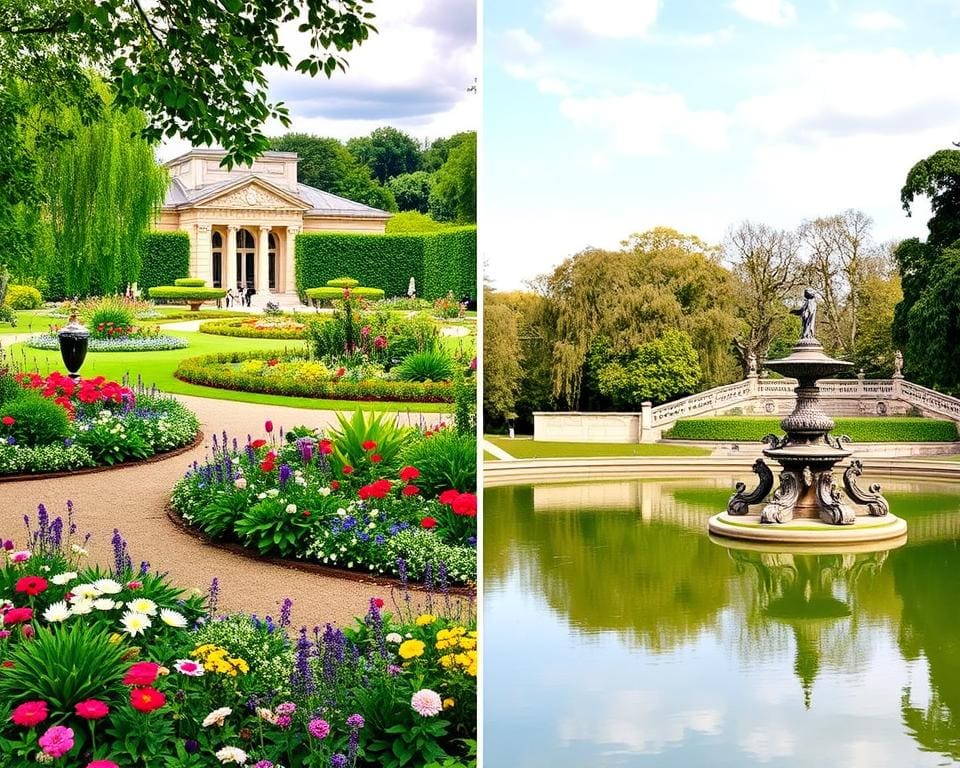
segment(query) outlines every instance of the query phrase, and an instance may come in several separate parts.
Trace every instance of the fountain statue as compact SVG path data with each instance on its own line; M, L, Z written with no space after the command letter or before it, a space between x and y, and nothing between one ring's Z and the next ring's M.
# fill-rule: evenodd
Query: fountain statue
M875 483L865 490L857 482L864 469L860 461L852 461L842 476L845 494L837 487L834 466L852 456L847 436L831 437L834 421L822 410L817 381L851 367L852 363L827 357L815 335L818 293L808 287L802 307L791 311L801 317L802 328L799 340L786 358L764 362L766 368L798 381L795 409L781 421L785 436L767 435L762 441L768 445L762 454L780 464L779 487L768 500L774 485L774 474L763 459L757 459L752 469L759 478L758 486L750 491L743 482L736 483L736 491L729 501L726 512L711 518L710 530L719 535L758 540L807 541L868 541L903 536L906 530L905 521L890 514L889 504ZM860 525L857 532L839 533L836 527L853 526L860 517L870 519ZM759 514L751 514L751 506L761 505ZM859 516L856 506L863 508Z

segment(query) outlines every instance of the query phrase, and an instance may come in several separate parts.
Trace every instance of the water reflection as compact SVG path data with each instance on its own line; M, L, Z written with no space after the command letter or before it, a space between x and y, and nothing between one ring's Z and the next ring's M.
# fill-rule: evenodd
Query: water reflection
M808 765L818 760L838 765L940 765L960 756L960 635L954 607L960 579L958 491L946 486L892 486L888 498L910 525L910 541L901 551L854 554L812 554L745 551L718 546L704 534L706 518L725 503L731 480L722 478L701 482L653 481L488 489L486 497L485 553L487 753L490 764L563 767L578 765Z

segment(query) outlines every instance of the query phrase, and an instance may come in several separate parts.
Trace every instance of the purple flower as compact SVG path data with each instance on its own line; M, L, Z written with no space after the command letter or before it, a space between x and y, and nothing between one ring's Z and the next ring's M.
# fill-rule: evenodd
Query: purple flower
M283 488L289 480L292 475L292 470L288 464L285 463L280 466L278 477L280 487Z
M316 739L321 740L327 737L330 732L330 727L328 722L320 718L316 718L311 720L308 726L309 733Z
M290 701L285 701L278 705L275 710L278 715L291 715L295 713L297 708L295 703Z
M279 728L285 729L289 727L293 719L288 715L279 715L277 718L276 723Z
M295 691L304 694L310 694L315 690L315 686L312 669L310 663L311 645L307 638L307 628L302 626L297 643L295 668L291 675L291 683Z
M279 627L284 628L290 625L293 602L288 596L282 603L279 621Z
M6 441L8 445L12 446L16 444L15 438L12 435L7 437Z
M330 763L331 768L346 768L348 764L348 760L346 756L340 753L336 753L331 756Z
M360 729L364 727L365 723L364 718L359 714L354 713L347 718L346 723L350 728L356 729Z
M274 764L269 760L263 759L254 764L252 768L274 768Z
M399 675L403 670L401 666L391 664L387 666L387 673L392 676Z
M193 754L199 752L199 744L196 740L192 739L187 739L184 743L184 748L187 753Z
M313 457L313 441L309 439L301 439L297 441L302 460L304 464L309 464Z

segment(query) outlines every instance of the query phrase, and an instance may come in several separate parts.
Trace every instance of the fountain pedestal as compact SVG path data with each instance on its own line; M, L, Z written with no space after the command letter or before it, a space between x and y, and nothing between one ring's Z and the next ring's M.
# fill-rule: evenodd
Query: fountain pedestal
M815 337L801 338L788 357L767 362L766 368L797 380L795 409L781 421L785 436L767 435L763 441L769 446L762 453L781 466L778 489L767 499L774 485L773 473L762 458L756 461L752 469L759 476L759 485L749 492L745 483L739 482L725 512L710 519L710 532L728 537L755 540L811 543L820 541L827 543L875 541L902 536L906 533L906 522L889 514L889 505L876 484L863 491L857 480L862 472L862 464L855 459L843 474L844 493L838 486L834 471L836 465L853 454L845 447L850 441L847 436L831 437L834 422L821 406L817 381L850 368L852 363L828 357ZM761 505L757 511L750 508Z

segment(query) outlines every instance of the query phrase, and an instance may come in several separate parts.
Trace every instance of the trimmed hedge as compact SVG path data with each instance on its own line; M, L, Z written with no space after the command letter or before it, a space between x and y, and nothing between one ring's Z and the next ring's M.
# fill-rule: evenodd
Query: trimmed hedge
M199 327L199 332L216 335L245 338L259 338L293 340L306 339L306 329L299 330L293 329L256 329L247 324L250 322L249 318L234 320L215 320L202 323Z
M359 280L360 284L383 289L386 296L406 296L410 278L415 277L418 297L433 300L453 291L456 297L477 295L477 249L476 226L451 229L434 233L394 234L336 233L307 233L296 237L296 280L298 292L303 296L307 289L319 287L348 274Z
M206 281L202 278L188 277L186 278L179 278L174 281L174 286L181 287L203 287L206 285Z
M834 436L847 434L854 442L950 442L958 439L957 425L951 421L912 417L886 417L844 418L835 418L836 426L832 432ZM673 428L664 434L664 438L673 439L719 441L757 442L768 434L783 434L779 418L753 417L711 417L679 420Z
M345 289L340 287L334 287L327 286L323 287L307 289L305 293L309 299L320 300L329 300L342 299ZM378 288L362 287L349 288L351 298L365 298L373 300L380 300L384 298L384 291Z
M322 399L399 402L452 402L454 395L453 385L449 382L420 383L383 380L370 380L358 383L340 380L327 382L319 387L296 379L269 381L258 375L225 369L223 365L255 359L265 360L285 356L286 351L265 351L223 353L189 358L182 360L174 373L175 378L190 383L230 390Z
M141 256L142 263L138 284L139 289L144 291L156 286L173 285L175 280L189 276L190 254L190 236L184 232L148 232L142 237Z
M43 304L43 298L39 290L32 286L12 284L8 284L5 300L6 305L15 310L31 310L40 308Z

